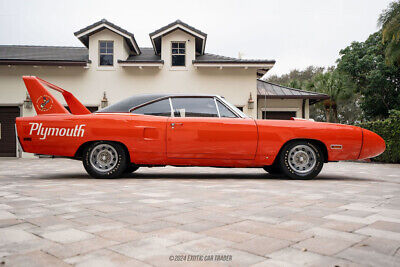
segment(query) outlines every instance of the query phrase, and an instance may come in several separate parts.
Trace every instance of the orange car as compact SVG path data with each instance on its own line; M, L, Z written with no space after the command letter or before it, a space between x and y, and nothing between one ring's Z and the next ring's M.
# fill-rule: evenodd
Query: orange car
M24 81L38 115L33 117L20 117L16 119L17 136L24 151L39 154L59 156L82 160L85 168L90 175L97 178L113 178L136 170L142 166L166 166L259 167L272 174L281 174L296 179L310 179L318 175L325 163L331 161L364 159L380 155L385 149L385 142L381 137L370 131L354 126L317 122L294 118L290 121L272 120L255 120L248 117L221 97L213 95L179 95L167 94L134 96L93 113L89 112L71 93L39 78L32 76L23 76ZM63 95L69 107L70 112L48 91L46 87L56 90Z

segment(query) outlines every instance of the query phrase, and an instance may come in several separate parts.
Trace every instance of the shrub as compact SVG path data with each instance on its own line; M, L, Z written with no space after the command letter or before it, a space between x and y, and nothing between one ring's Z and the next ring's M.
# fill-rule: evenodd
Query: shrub
M373 131L379 135L385 140L386 144L386 149L384 153L377 157L372 160L375 161L390 163L400 163L400 110L391 110L388 118L384 120L359 123L357 126Z

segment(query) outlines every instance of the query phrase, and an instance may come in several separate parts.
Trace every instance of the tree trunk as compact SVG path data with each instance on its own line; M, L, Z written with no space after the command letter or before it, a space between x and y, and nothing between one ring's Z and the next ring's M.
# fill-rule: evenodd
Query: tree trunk
M338 116L337 103L334 101L332 101L331 104L333 119L332 121L336 123L338 123Z
M325 110L326 122L331 122L331 110L332 104L330 100L331 99L328 99L323 101L324 108Z
M337 107L332 109L333 115L333 122L338 123L338 114Z
M330 122L331 120L330 115L331 111L330 113L330 108L329 108L325 106L325 110L326 122Z

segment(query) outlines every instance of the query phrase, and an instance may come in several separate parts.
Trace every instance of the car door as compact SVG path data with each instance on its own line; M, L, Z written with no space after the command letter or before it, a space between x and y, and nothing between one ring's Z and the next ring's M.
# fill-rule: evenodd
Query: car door
M223 104L212 97L172 97L171 102L174 116L168 119L167 126L167 158L220 159L247 160L254 159L257 147L257 127L253 119L247 118L239 118ZM224 117L220 114L219 110L228 114Z
M131 131L130 140L132 144L131 147L134 157L133 161L137 164L161 164L164 162L166 155L166 128L167 120L171 115L171 111L170 100L167 98L152 102L136 108L131 111L132 117Z

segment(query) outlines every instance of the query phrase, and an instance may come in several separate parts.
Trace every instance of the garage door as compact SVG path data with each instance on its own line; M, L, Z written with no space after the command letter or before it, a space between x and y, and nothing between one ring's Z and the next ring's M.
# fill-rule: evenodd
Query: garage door
M1 130L0 141L0 157L16 157L16 147L15 124L15 118L20 116L20 111L19 107L0 107L0 126Z
M292 116L293 117L296 117L296 112L294 111L263 111L262 114L262 119L266 119L285 120L290 120Z
M96 106L86 106L87 109L92 113L98 110L98 107ZM67 106L64 107L69 111L70 111L70 108Z

